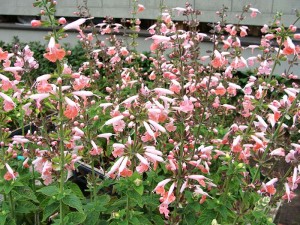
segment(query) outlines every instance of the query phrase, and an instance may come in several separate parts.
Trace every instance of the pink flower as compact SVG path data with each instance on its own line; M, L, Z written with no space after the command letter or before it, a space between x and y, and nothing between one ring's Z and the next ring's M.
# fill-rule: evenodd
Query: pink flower
M1 92L0 93L0 98L1 96L4 100L4 105L3 107L4 111L8 112L9 111L13 110L15 106L15 104L11 98L7 95Z
M249 8L249 9L251 12L250 16L253 18L255 18L259 12L260 13L261 13L258 9L254 8Z
M113 151L112 153L115 158L122 156L124 153L125 145L118 143L114 143L112 147L113 147Z
M66 24L67 22L65 18L63 17L62 17L58 19L58 23L62 25Z
M1 47L0 49L0 61L5 60L8 58L8 52L7 51L3 51Z
M49 41L48 47L47 49L47 53L44 54L44 57L50 61L52 62L56 62L57 60L61 60L65 57L66 53L65 50L60 48L60 45L55 43L55 41L54 37L51 37Z
M31 26L34 27L38 27L42 25L42 22L39 20L32 20L31 22Z
M194 106L192 101L185 95L183 98L183 100L184 101L180 102L180 106L179 109L177 106L176 108L174 107L176 109L178 108L178 110L186 113L191 112L194 110Z
M287 55L296 54L296 48L294 44L290 38L291 37L287 37L286 42L285 40L284 45L283 54Z
M7 173L4 175L4 179L8 181L13 180L15 180L17 178L18 174L18 173L13 171L11 167L10 168L9 164L5 163L6 169L7 169Z
M84 23L85 23L87 19L85 18L81 18L77 20L71 23L70 23L63 27L64 30L68 30L73 29L80 31L81 31L81 30L80 26Z
M216 68L220 68L225 65L227 61L226 60L216 49L214 52L214 57L212 61L211 60L211 64L214 68L218 69Z
M71 119L73 119L78 115L79 111L79 108L77 104L73 101L67 97L65 97L65 100L67 104L67 107L65 111L64 110L64 114L67 118Z
M91 151L90 152L91 155L94 156L100 155L103 151L103 149L102 148L97 146L93 140L92 139L91 143L93 147Z
M144 11L145 9L145 8L142 4L138 4L138 7L137 12L139 13Z

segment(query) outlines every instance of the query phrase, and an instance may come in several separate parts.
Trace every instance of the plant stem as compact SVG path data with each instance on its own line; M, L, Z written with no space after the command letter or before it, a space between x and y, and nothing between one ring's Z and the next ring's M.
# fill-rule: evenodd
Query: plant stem
M63 104L62 89L62 85L60 82L58 91L59 97L59 142L60 160L60 194L63 194L64 192L64 185L65 179L64 174L65 176L64 169L65 162L64 147L64 137L63 114L63 107L62 109ZM64 213L63 210L63 203L61 198L60 201L60 224L63 224Z
M14 221L15 219L15 208L13 200L13 197L11 192L9 192L9 199L11 210L11 216Z

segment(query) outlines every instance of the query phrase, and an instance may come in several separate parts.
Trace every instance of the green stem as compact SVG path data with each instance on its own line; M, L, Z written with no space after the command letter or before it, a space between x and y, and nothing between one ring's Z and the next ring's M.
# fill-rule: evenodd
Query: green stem
M65 173L64 172L65 161L64 148L64 136L63 117L63 103L62 88L62 84L59 84L59 88L58 92L59 96L59 141L60 159L60 194L63 194L64 192ZM61 198L60 201L60 224L63 224L64 213L63 210L63 203Z
M15 219L15 208L12 194L13 193L9 192L9 199L11 210L11 216L14 221Z

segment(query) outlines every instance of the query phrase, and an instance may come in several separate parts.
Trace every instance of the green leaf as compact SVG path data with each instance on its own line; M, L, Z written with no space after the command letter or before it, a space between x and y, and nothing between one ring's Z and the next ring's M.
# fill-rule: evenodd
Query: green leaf
M33 201L37 203L39 202L34 192L31 188L27 186L22 186L24 187L17 187L14 189L14 193L19 195L24 199L32 200Z
M204 210L201 214L196 224L207 225L211 225L211 222L214 221L212 220L216 218L216 212L212 210Z
M134 185L133 187L136 192L140 195L143 195L144 190L144 186L143 185L139 185L139 186Z
M80 188L79 188L77 184L73 183L68 183L68 186L73 193L81 199L84 199L85 198Z
M58 210L59 206L59 202L55 202L51 204L46 206L43 213L43 217L42 221L44 221L49 217L52 215Z
M75 208L77 211L82 212L83 212L82 205L80 198L73 194L65 196L62 200L64 204L70 206L68 207Z
M1 212L0 217L0 225L5 225L6 224L6 220L8 215L6 213L4 216Z
M161 216L157 215L153 215L155 216L152 216L152 222L153 220L154 224L159 225L164 225L165 224L164 221Z
M86 218L86 215L83 213L76 212L72 212L70 213L66 216L70 219L68 220L71 224L71 222L77 224L84 222Z
M47 196L51 197L57 195L59 193L59 189L55 186L46 186L42 188L36 191L39 192Z
M85 224L89 225L93 225L97 224L97 220L98 221L100 216L100 212L91 211L87 211L89 212L85 212L87 213L86 218Z
M37 206L33 203L29 201L22 201L21 203L20 201L20 205L19 203L16 209L16 212L21 213L28 213L36 211L38 208L38 206Z

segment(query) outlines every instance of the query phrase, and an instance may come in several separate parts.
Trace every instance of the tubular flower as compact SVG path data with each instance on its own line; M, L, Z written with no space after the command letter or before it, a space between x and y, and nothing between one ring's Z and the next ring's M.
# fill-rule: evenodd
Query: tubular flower
M65 50L60 48L60 45L55 43L55 41L54 37L51 37L48 46L47 51L44 55L45 58L52 62L56 62L57 60L61 60L65 57L66 53Z
M65 111L64 110L64 114L67 118L71 119L74 119L78 114L79 110L77 104L73 101L67 97L65 97L66 103L67 103L67 107Z

